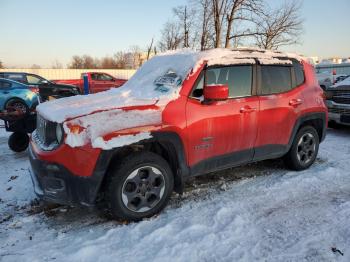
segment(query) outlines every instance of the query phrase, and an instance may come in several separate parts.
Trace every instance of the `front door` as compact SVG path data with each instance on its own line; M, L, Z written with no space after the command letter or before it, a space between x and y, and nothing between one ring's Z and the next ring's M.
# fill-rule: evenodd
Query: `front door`
M204 173L251 161L254 151L253 149L255 141L257 129L257 113L259 109L259 99L252 95L253 77L253 66L249 65L243 65L241 66L236 66L216 68L209 68L201 74L188 100L186 108L187 126L188 160L194 174ZM202 103L202 92L204 84L208 85L219 84L227 84L229 87L229 99L225 101L219 101L208 103Z

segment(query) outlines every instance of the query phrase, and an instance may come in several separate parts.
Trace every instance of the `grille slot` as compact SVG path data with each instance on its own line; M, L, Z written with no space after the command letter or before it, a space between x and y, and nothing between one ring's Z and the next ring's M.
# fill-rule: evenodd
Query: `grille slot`
M329 108L329 112L332 113L346 115L350 115L350 109L336 108Z
M50 148L53 146L58 144L56 136L56 123L48 121L41 116L37 114L37 128L35 133L36 141L44 148Z

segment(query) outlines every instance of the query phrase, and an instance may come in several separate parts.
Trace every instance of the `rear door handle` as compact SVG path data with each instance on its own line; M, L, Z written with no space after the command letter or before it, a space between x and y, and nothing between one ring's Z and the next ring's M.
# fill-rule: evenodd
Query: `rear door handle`
M240 113L251 113L256 111L258 109L254 108L253 108L249 106L245 106L245 107L240 108Z
M289 101L289 105L292 106L298 106L302 104L302 100L300 99L293 99Z

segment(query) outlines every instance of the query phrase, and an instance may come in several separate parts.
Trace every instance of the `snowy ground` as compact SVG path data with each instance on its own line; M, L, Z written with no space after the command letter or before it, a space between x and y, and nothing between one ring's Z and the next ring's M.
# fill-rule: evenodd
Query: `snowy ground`
M350 261L350 128L344 128L340 130L329 130L327 139L321 146L318 161L310 170L298 173L284 170L279 161L267 161L199 178L190 182L183 197L174 195L169 206L159 216L137 223L126 224L110 221L97 211L63 207L45 207L35 200L31 182L27 171L28 165L27 154L14 154L7 149L7 134L0 130L0 261L181 261Z

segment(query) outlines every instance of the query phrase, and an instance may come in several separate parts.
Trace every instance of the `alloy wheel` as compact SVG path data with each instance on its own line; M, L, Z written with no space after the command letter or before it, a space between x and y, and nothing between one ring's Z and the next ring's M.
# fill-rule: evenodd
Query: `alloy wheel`
M316 144L314 135L311 133L305 133L299 140L297 146L297 157L300 163L302 163L304 165L308 164L314 157L316 150Z
M128 176L123 185L122 190L122 200L125 206L130 210L134 212L147 212L158 204L162 198L164 194L165 188L165 181L164 176L158 168L150 166L143 166L145 167L140 167L135 170Z

